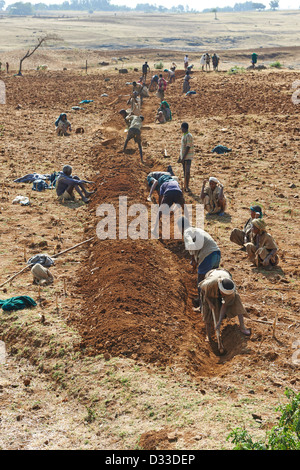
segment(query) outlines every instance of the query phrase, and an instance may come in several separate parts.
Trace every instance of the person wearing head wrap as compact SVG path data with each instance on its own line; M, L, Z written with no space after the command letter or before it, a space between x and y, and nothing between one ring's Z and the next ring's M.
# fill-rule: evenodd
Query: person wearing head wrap
M208 212L209 215L217 214L218 215L223 215L226 208L226 198L223 190L223 186L216 177L211 177L208 179L204 179L203 183L200 197L204 205L204 209ZM205 184L208 182L208 185Z
M200 59L200 64L202 71L204 71L204 67L206 64L206 53L202 54L202 55Z
M86 184L94 184L90 181L82 180L77 176L72 176L72 167L69 165L65 165L61 173L60 171L56 184L56 192L59 200L75 200L74 193L74 188L85 203L89 203L89 197L96 191L88 192L85 187Z
M199 284L204 278L207 272L214 268L218 268L221 260L221 252L219 247L213 238L207 232L200 228L191 226L187 217L178 218L177 224L178 228L183 235L186 252L187 250L191 256L191 263L193 270L197 270L197 275L198 297L193 300L194 306L198 307L200 303L200 293Z
M240 328L242 333L248 336L251 334L251 330L246 328L244 322L244 317L249 317L243 305L234 282L230 273L226 269L217 268L209 271L205 276L204 280L200 282L201 296L201 310L206 327L207 338L210 339L210 327L213 320L218 340L219 349L221 353L224 351L220 336L220 327L224 318L232 318L237 316L240 324Z
M167 101L163 100L165 101L162 101L159 109L160 110L162 111L167 122L172 120L172 115L170 107Z
M37 264L34 264L31 270L31 272L33 276L33 283L35 284L46 285L52 283L53 283L53 277L48 268L47 268L39 263L35 263Z
M159 124L163 123L167 122L166 121L163 111L160 110L159 109L155 118L155 123L158 122Z
M65 136L69 135L68 132L71 131L71 124L67 119L67 114L65 113L61 113L57 120L56 119L55 124L57 135L61 136Z
M252 222L252 232L251 241L245 244L245 245L249 260L254 263L257 267L262 266L266 267L269 266L274 266L278 264L279 260L277 253L278 248L273 238L266 230L266 225L263 219L256 218Z
M251 241L252 228L252 224L253 220L258 218L262 218L262 209L260 205L254 205L250 207L250 218L245 222L243 230L236 228L233 229L230 236L230 241L237 244L237 245L242 246L245 251L245 243L247 243Z

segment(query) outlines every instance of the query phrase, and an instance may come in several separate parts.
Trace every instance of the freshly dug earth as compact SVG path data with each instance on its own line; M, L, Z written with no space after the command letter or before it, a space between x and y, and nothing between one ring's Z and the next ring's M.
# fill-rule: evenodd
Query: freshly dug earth
M145 118L142 136L145 163L141 164L137 146L131 140L126 153L122 152L125 125L118 111L125 107L131 88L127 83L140 77L132 71L125 75L111 71L87 74L66 72L27 73L22 77L5 76L8 103L1 111L3 125L0 156L2 169L1 234L2 282L24 266L24 257L47 249L50 255L94 236L91 243L59 257L53 270L55 285L43 289L38 309L46 318L46 324L37 323L29 329L32 311L1 316L1 337L10 353L0 391L7 410L1 412L8 435L0 439L2 448L35 448L176 449L224 448L230 427L244 424L254 412L264 416L254 431L260 433L275 423L274 408L287 386L296 390L299 386L299 366L295 360L299 335L299 240L299 107L292 102L292 84L300 75L293 71L249 71L239 74L194 72L191 82L196 95L182 95L183 70L178 70L175 83L168 86L165 96L172 110L173 120L163 125L155 124L154 119L159 103L154 92L144 100L142 111ZM187 121L194 138L196 155L192 165L191 192L185 196L187 204L198 204L203 179L213 175L222 181L229 202L225 217L205 217L204 228L218 241L222 254L221 265L232 273L249 316L246 322L252 331L250 339L241 334L236 320L224 320L222 334L226 355L219 357L215 341L207 344L202 316L193 307L192 300L196 293L196 279L182 240L152 240L150 230L146 239L100 240L95 233L102 204L111 204L118 212L119 196L127 196L128 205L143 204L149 208L146 175L152 170L165 170L170 164L182 184L182 168L177 162L180 148L182 121ZM268 228L279 246L280 265L271 271L255 268L229 239L231 229L242 226L249 216L249 206L255 202L262 204ZM29 186L13 183L14 178L33 171L44 173L60 169L65 162L72 164L76 173L96 183L97 191L88 206L81 203L58 204L52 190L33 194ZM5 298L25 292L37 299L39 294L29 271L1 290ZM82 127L85 133L59 139L53 131L53 123L61 111L67 111L74 129ZM37 405L22 403L21 388L13 387L13 380L23 382L25 371L31 376L31 397ZM11 201L19 193L32 196L29 207L12 206ZM41 411L34 419L41 437L24 430L30 426L29 414ZM218 143L233 149L228 155L217 155L211 151ZM64 426L53 425L54 410L64 414ZM76 112L70 109L84 99L93 99L92 103L80 105L85 109ZM54 429L46 439L45 423ZM139 380L131 371L139 369ZM12 400L18 413L8 405Z

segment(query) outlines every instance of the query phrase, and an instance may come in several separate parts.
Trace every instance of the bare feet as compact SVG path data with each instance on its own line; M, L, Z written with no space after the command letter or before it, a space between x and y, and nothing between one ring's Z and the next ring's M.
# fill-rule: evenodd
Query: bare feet
M243 328L241 328L241 332L246 335L249 336L251 335L251 329Z

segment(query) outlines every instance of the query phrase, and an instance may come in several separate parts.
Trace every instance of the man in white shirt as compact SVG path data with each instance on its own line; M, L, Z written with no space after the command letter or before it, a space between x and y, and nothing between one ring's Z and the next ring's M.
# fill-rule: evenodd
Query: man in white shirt
M189 58L188 60L188 55L185 55L184 60L184 69L186 70L188 66L188 62Z

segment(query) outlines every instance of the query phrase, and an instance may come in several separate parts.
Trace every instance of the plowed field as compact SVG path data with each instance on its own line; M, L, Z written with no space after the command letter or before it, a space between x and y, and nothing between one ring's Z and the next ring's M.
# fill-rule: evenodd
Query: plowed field
M168 85L165 97L171 107L173 118L171 122L161 125L153 123L159 103L154 92L143 101L142 112L145 118L142 138L145 164L141 164L137 147L131 140L126 153L122 153L125 125L118 111L125 106L132 87L126 83L139 78L139 72L130 71L126 75L112 69L88 74L81 72L28 72L22 77L2 75L7 88L7 104L0 108L2 128L0 140L1 184L1 282L24 267L24 257L47 250L50 255L91 237L93 241L60 257L52 270L55 280L53 285L38 292L28 271L0 289L4 298L27 293L36 299L43 297L37 308L46 316L46 326L37 322L33 330L29 326L33 313L1 314L1 336L9 353L1 389L4 404L16 400L18 413L8 407L2 417L9 429L1 444L2 448L80 448L79 434L67 435L74 423L68 425L62 440L58 425L46 440L43 419L52 427L51 397L41 399L40 379L66 404L62 413L76 415L76 402L82 422L85 408L100 413L94 392L102 405L107 398L106 413L112 408L109 426L119 430L108 432L107 416L102 415L103 430L97 434L94 427L100 422L91 420L87 448L133 448L138 445L145 449L192 448L219 448L227 445L224 438L231 424L241 424L237 416L228 424L225 409L215 431L210 431L204 404L211 408L211 419L218 422L217 403L220 398L233 406L256 398L247 414L259 411L266 419L258 433L274 424L272 410L287 387L299 389L299 264L299 143L300 137L299 106L292 102L292 85L299 77L299 72L287 70L248 71L235 74L194 71L191 83L196 95L186 96L182 93L183 70L178 70L175 83ZM187 120L194 138L196 155L192 165L191 192L185 195L186 203L198 205L203 178L215 175L224 185L228 206L224 217L205 218L204 227L218 242L222 255L221 265L232 273L249 316L245 324L253 330L249 339L240 333L237 321L224 319L222 334L226 355L219 357L215 343L205 342L205 329L200 313L193 308L192 300L196 293L196 278L181 240L132 239L100 240L96 237L97 208L103 204L111 204L118 210L119 196L127 196L128 206L138 203L150 208L146 176L152 170L166 170L170 164L182 183L182 170L178 162L181 138L180 123ZM142 382L164 371L175 386L185 379L198 395L218 393L193 411L194 421L183 420L181 412L178 425L159 413L159 401L155 402L157 422L142 414L142 404L137 405L141 422L135 416L131 425L120 417L130 409L119 397L108 398L109 392L100 391L99 382L86 372L85 366L98 357L103 371L110 363L118 371L127 369L129 363L143 369ZM242 227L249 216L249 206L255 202L262 204L268 229L278 244L280 263L274 270L256 269L229 239L233 227ZM65 163L72 164L75 173L96 183L97 191L88 205L77 203L64 206L58 203L52 190L41 193L32 193L30 185L13 183L15 178L34 171L45 173L60 170ZM31 378L31 401L41 400L40 408L22 405L16 395L23 385L26 367ZM54 131L54 121L63 110L67 112L74 130L69 137L58 138ZM11 204L17 194L30 195L31 205L23 207ZM217 155L211 151L218 143L233 149L229 154ZM33 416L41 438L25 432ZM69 354L59 357L59 343L62 337L66 342L64 349ZM70 385L73 375L82 391L75 393ZM52 372L63 362L64 379ZM80 356L82 362L72 365L72 358ZM84 127L83 135L73 132L78 127ZM56 344L55 354L50 346L54 336ZM83 99L92 99L91 103L79 105ZM71 108L78 105L85 109L75 111ZM20 379L19 390L12 388ZM102 378L106 375L98 370L97 374Z

